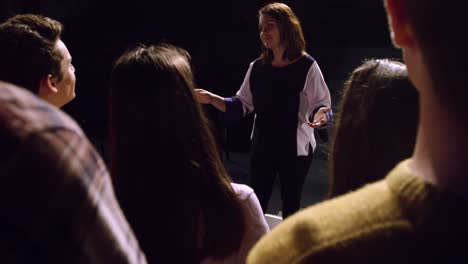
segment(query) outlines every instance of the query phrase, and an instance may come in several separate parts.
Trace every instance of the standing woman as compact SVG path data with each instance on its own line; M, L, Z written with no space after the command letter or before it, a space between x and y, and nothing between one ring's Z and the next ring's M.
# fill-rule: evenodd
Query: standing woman
M242 85L234 97L224 98L202 89L196 89L199 102L212 105L221 111L225 113L225 118L232 122L238 120L250 112L255 112L255 118L254 127L252 133L251 172L251 184L257 194L264 212L267 208L276 175L280 177L283 217L287 217L300 209L302 188L308 171L311 164L313 152L316 146L313 129L326 126L331 114L331 103L329 91L317 62L305 52L305 42L300 23L293 11L286 5L282 3L270 3L259 10L259 23L260 39L263 45L263 51L260 57L250 64Z
M149 263L200 263L204 264L225 263L244 264L247 253L257 240L269 230L256 195L251 188L245 185L232 184L222 163L212 135L208 127L207 119L201 110L200 104L196 102L193 87L193 77L187 52L173 46L160 45L158 46L140 46L123 54L115 63L111 77L110 110L111 115L112 159L111 171L117 196L124 212L136 235L144 251Z

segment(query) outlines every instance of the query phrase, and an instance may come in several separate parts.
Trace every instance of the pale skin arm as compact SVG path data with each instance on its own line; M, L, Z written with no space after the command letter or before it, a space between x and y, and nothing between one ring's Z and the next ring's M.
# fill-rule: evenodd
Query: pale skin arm
M210 92L203 89L195 89L195 93L197 101L202 104L210 104L212 105L220 111L222 112L226 112L226 105L223 97L220 96Z

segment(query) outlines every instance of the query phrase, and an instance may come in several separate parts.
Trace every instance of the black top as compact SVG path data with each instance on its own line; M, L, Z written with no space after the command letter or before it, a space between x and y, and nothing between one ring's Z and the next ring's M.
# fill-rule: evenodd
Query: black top
M296 139L300 98L300 93L304 88L305 83L308 72L311 66L315 60L309 55L305 55L297 61L284 67L276 67L270 63L264 63L258 58L254 63L250 77L250 84L255 112L256 112L255 129L253 137L254 147L262 147L262 149L279 151L294 155L297 153Z

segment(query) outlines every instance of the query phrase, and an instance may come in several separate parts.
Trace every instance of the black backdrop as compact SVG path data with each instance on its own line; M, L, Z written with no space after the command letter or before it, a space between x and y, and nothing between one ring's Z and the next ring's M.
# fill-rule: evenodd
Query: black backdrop
M62 22L66 28L63 39L72 54L77 76L76 99L63 109L77 120L91 139L97 144L107 137L107 108L108 78L112 63L126 48L135 43L156 43L163 41L184 47L191 53L197 82L199 86L224 96L233 95L241 84L249 62L256 58L260 50L257 29L257 10L269 1L241 0L199 1L164 0L144 1L138 0L122 1L61 0L25 1L2 0L0 6L0 17L2 21L8 17L18 13L37 13L52 17ZM283 2L291 6L302 22L309 53L318 60L327 82L331 80L343 80L352 68L347 65L340 65L339 59L345 55L349 47L391 47L382 1L378 0L361 0L357 1L345 0L299 0ZM242 123L229 129L229 142L232 149L245 150L248 140L249 118ZM219 126L214 109L206 108L213 120L218 132L223 131ZM333 95L337 94L336 87L330 86ZM129 93L133 89L137 92L137 87L129 87Z

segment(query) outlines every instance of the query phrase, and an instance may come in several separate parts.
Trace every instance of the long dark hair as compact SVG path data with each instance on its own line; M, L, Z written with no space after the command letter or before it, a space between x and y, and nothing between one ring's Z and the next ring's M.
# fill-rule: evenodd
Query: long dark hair
M112 155L111 170L118 199L148 258L151 263L197 263L206 256L221 257L227 256L239 248L244 230L243 216L240 201L231 186L228 175L222 163L213 137L208 126L208 121L194 97L193 79L188 52L170 45L147 46L142 45L123 54L115 63L111 77L110 111L111 115L110 122L112 141Z
M301 56L304 51L305 53L305 47L306 43L304 37L301 25L299 20L290 7L282 3L271 3L259 9L259 15L267 15L275 19L279 27L280 38L280 42L284 45L285 49L283 56L283 59L287 59L291 61ZM261 56L260 57L263 62L266 62L272 59L272 51L263 47Z
M357 189L365 184L381 179L400 161L411 156L417 132L419 102L417 92L409 80L406 66L401 62L385 59L373 59L365 62L355 70L345 84L339 112L335 117L335 130L331 145L330 178L329 198Z

